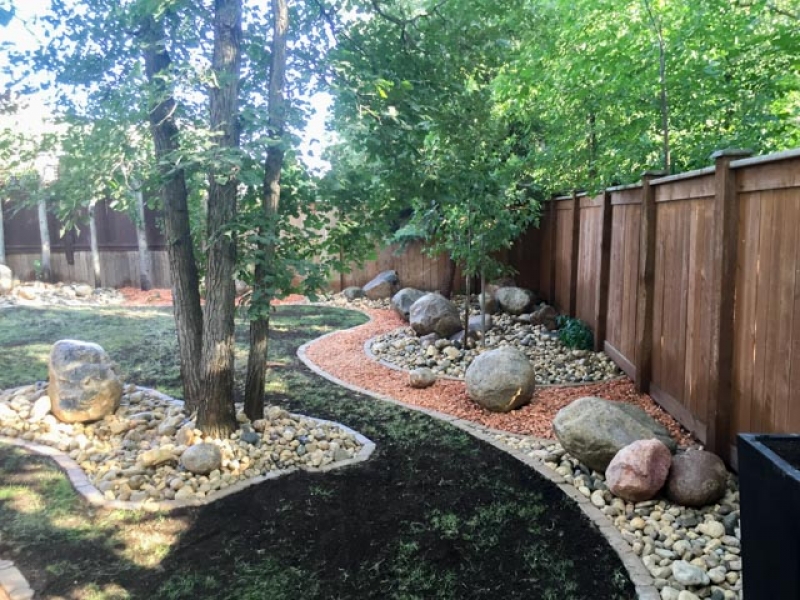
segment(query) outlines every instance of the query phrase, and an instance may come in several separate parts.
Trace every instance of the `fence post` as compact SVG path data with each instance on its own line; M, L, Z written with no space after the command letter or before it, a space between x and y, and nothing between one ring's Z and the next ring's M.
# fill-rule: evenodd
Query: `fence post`
M635 387L638 392L645 393L649 391L652 368L653 327L655 247L656 221L655 189L651 184L652 180L665 174L659 171L647 171L642 176L642 198L640 224L640 255L638 279L636 337L636 368Z
M577 293L578 273L580 246L580 198L575 190L572 193L572 209L573 207L571 230L572 230L570 260L570 280L569 315L575 318L577 311Z
M556 282L557 266L556 262L557 250L557 233L558 229L557 210L557 204L555 200L555 196L553 196L549 203L550 235L549 243L550 245L550 256L548 294L548 303L555 306L556 290Z
M594 349L597 353L603 350L606 336L610 274L612 218L611 191L604 190L602 197L600 256L594 319L595 324Z
M733 350L734 302L738 236L738 197L735 174L730 167L731 161L751 155L750 151L729 149L715 152L711 157L715 162L715 187L713 232L713 262L715 269L710 300L712 341L710 367L710 399L706 421L706 446L730 464L730 442L731 410L733 402Z

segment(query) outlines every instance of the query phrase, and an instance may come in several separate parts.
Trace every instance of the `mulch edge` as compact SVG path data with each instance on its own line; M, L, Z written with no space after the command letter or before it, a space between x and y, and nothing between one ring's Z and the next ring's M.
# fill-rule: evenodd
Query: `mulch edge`
M416 411L436 419L450 424L508 454L536 471L546 479L555 484L563 493L576 502L579 508L584 514L598 529L621 560L636 591L638 600L661 600L660 591L655 587L654 580L640 559L606 516L573 486L569 484L559 475L544 465L516 449L510 448L491 436L492 429L442 412L406 403L386 395L348 383L325 371L309 359L306 352L311 345L331 336L363 326L359 325L353 328L332 332L303 344L297 351L297 355L306 367L316 374L339 386L400 407Z

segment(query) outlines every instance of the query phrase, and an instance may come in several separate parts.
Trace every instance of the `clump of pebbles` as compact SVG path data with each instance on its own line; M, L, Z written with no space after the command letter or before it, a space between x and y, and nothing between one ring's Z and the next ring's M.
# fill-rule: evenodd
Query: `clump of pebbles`
M627 502L612 495L606 486L604 475L588 468L570 455L556 442L498 433L491 433L498 441L543 463L590 500L617 528L651 574L663 600L692 600L698 598L709 598L715 600L733 600L741 597L742 581L742 568L739 520L740 509L738 485L734 475L729 476L727 492L719 503L700 508L683 507L662 498L636 503Z
M492 325L485 337L485 350L511 345L522 351L531 361L535 371L537 385L573 384L603 381L621 376L621 371L605 353L568 348L559 340L557 332L550 331L543 325L531 324L529 315L512 316L505 314L490 315ZM468 339L466 347L460 340L445 339L431 340L419 338L410 327L404 327L374 338L369 348L376 358L399 368L409 370L422 367L430 368L439 375L462 379L470 362L484 350L476 340ZM471 309L472 316L481 314L477 309Z
M339 292L335 294L326 294L319 297L318 303L337 307L379 309L391 309L391 303L390 299L379 299L373 300L366 297L361 297L349 299Z
M120 304L124 302L124 296L117 290L110 288L94 288L90 285L79 283L61 283L51 284L37 281L18 284L8 294L0 294L0 308L10 306L77 306L94 305L99 306Z
M353 458L363 448L354 435L332 424L293 414L274 406L267 408L265 418L251 423L241 411L237 415L240 428L227 439L214 439L204 436L195 426L192 416L187 415L182 404L154 391L127 385L117 412L97 422L86 424L68 424L58 421L49 411L50 403L44 383L0 392L0 435L58 448L76 462L106 499L138 502L170 500L198 501L218 490L223 490L239 482L272 472L295 468L318 468ZM222 460L219 468L202 475L192 473L181 465L181 457L188 447L200 444L213 444L219 448Z

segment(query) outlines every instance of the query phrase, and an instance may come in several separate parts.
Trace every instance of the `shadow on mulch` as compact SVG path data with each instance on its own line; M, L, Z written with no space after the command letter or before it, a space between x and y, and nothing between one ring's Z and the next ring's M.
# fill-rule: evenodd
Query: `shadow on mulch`
M205 507L160 514L93 510L71 491L65 478L48 460L0 446L0 556L15 559L41 598L99 599L118 598L342 599L632 599L636 595L621 562L591 522L555 486L518 461L455 428L425 416L341 389L306 370L293 354L301 344L351 317L339 309L291 306L275 313L268 401L297 412L342 422L376 441L377 449L370 461L327 474L298 473L256 486Z

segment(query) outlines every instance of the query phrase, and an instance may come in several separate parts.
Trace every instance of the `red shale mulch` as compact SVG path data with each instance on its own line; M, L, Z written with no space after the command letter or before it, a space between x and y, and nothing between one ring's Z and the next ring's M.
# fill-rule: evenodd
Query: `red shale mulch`
M409 386L407 373L389 368L367 357L364 352L364 342L377 335L406 325L392 310L367 310L373 321L356 328L336 333L311 344L306 355L321 368L344 381L396 399L408 404L435 410L492 428L513 433L553 439L552 420L557 412L572 401L583 396L596 396L637 405L665 426L681 446L696 443L689 433L647 395L636 392L632 381L628 378L577 386L565 386L541 387L537 389L531 403L509 413L493 413L477 405L468 398L463 381L440 379L431 388L415 389Z
M685 446L697 443L686 430L648 395L637 393L631 380L627 377L610 381L577 386L541 387L537 389L531 403L509 413L494 413L481 408L468 398L463 381L440 379L432 388L416 389L409 387L407 373L389 368L366 356L364 349L365 342L375 336L402 327L406 324L391 310L363 309L373 320L361 326L333 334L311 344L306 355L323 370L348 383L391 397L408 404L438 411L488 427L513 433L553 439L552 420L557 412L572 401L583 396L595 396L637 405L666 427L679 444ZM168 306L172 304L171 290L160 289L144 292L135 288L120 288L127 306ZM301 296L291 296L273 304L306 303L307 299Z

